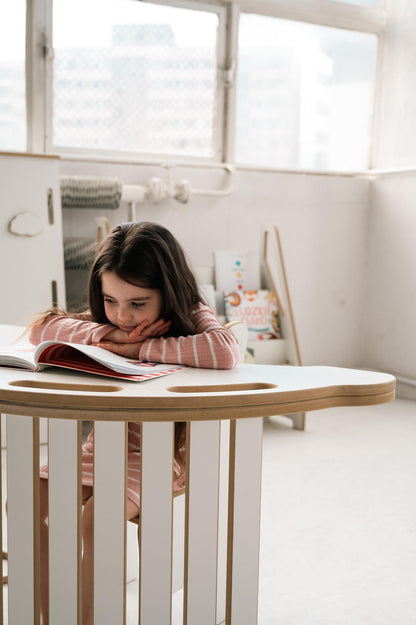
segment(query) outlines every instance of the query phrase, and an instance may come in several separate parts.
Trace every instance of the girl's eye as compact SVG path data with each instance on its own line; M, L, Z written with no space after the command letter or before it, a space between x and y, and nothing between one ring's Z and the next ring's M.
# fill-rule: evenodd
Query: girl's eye
M103 298L105 303L111 304L115 303L113 302L115 301L107 297L105 297Z
M135 308L140 308L144 306L145 305L144 303L136 302L132 302L132 306Z

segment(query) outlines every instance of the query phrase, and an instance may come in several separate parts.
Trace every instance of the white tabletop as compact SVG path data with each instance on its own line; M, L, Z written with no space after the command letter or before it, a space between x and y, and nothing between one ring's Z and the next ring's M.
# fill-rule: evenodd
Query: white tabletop
M93 419L111 419L110 414L116 419L168 420L216 418L235 418L249 416L267 416L340 405L361 405L383 403L394 398L395 378L389 374L344 368L316 366L306 367L262 365L241 365L231 370L215 370L184 368L170 375L144 382L133 382L53 369L34 373L21 370L4 368L0 369L0 411L5 412L20 409L16 414L38 414L33 409L54 409L57 416L67 417L86 418L87 411Z

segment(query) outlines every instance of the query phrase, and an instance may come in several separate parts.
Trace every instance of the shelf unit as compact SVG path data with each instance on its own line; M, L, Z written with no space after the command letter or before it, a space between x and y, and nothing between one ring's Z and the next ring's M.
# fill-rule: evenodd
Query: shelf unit
M249 347L253 348L255 361L262 364L288 364L298 366L302 364L293 311L281 242L278 228L272 224L265 224L262 229L263 262L261 267L262 271L262 281L265 287L276 292L278 299L282 339L266 341L249 341ZM289 415L295 429L305 430L306 412L302 412Z

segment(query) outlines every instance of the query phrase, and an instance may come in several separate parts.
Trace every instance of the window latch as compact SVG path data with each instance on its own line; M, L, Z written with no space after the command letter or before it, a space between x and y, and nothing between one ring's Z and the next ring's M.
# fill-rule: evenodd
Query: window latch
M40 45L42 58L47 59L47 58L52 59L54 58L54 54L53 47L51 44L50 40L46 32L42 32L41 34L40 41Z
M234 85L236 72L236 64L233 60L228 68L218 68L219 78L225 87L231 87Z

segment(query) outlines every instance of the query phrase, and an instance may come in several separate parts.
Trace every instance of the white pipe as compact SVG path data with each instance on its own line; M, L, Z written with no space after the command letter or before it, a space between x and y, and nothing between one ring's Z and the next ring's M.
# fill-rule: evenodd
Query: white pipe
M130 202L128 205L128 221L131 222L135 222L136 220L136 203L134 202Z
M231 182L229 187L225 189L221 190L196 189L190 189L192 195L203 196L225 196L229 195L233 193L237 185L237 178L236 173L234 168L229 168L228 172L231 176Z
M123 185L122 190L121 201L125 202L134 203L140 203L144 201L147 189L147 188L142 186L136 185Z
M167 195L172 198L182 203L186 203L189 202L191 196L209 196L220 197L227 196L233 193L237 185L237 177L235 168L230 164L224 164L220 166L223 169L231 176L231 183L227 188L219 190L209 189L203 189L193 188L188 180L180 179L175 185L172 183L171 170L178 165L167 164L162 165L166 170L166 187Z

